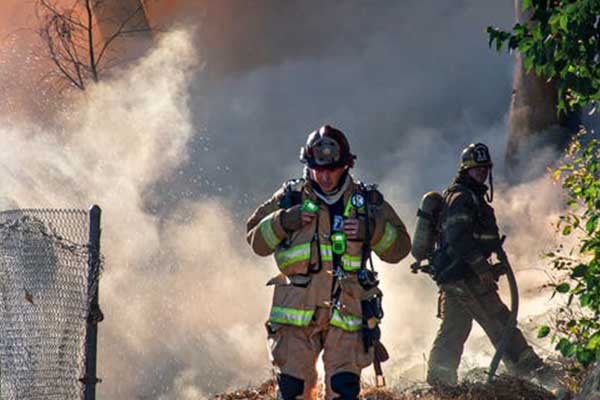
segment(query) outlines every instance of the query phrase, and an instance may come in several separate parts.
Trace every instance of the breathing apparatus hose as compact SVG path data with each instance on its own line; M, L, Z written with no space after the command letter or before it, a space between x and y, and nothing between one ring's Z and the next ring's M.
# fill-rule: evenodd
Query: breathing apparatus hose
M496 253L500 261L504 267L509 285L511 300L511 306L510 313L507 325L499 346L497 348L489 368L487 383L492 383L499 364L506 350L509 341L513 334L517 324L518 311L519 305L519 298L518 289L514 273L502 245L506 237L504 236L501 240L496 250Z

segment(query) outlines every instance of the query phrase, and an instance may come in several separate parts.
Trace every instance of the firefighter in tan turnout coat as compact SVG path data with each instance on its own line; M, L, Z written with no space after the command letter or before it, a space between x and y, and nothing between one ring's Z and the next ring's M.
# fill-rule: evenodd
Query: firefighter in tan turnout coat
M301 150L301 160L306 166L304 179L289 181L267 201L256 210L247 222L247 239L254 252L262 256L274 255L280 274L267 283L274 286L273 302L267 326L273 364L276 368L280 395L284 399L315 399L317 378L316 364L319 354L323 352L327 399L358 399L361 370L373 362L373 345L379 338L378 320L383 316L381 309L381 291L377 288L376 275L366 268L366 263L372 249L384 262L397 263L410 252L410 240L404 224L376 189L354 181L349 171L354 162L347 140L341 131L326 125L309 135L306 145Z

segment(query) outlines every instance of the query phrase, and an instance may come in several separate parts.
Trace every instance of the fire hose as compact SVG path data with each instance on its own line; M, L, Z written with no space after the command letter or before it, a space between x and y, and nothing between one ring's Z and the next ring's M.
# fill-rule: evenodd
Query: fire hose
M503 236L498 245L495 251L501 264L503 265L507 278L509 286L511 299L511 305L509 318L502 338L497 348L489 368L487 383L492 383L499 364L506 350L509 341L513 334L517 324L518 311L519 305L519 298L518 289L514 273L507 256L502 246L506 236Z

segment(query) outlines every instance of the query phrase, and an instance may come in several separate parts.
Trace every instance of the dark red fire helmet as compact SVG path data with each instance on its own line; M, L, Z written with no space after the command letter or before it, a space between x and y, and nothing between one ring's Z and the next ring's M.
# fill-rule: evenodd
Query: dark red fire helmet
M347 139L343 132L329 125L325 125L317 130L309 134L306 144L301 148L300 155L300 161L310 168L321 168L332 169L345 166L353 167L356 156L350 152L350 147Z

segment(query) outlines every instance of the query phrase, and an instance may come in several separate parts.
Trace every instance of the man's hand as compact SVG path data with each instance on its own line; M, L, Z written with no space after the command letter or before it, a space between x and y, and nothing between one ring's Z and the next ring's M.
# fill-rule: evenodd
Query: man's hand
M312 222L316 217L316 213L309 212L305 211L301 211L301 205L297 205L287 209L283 210L281 214L281 224L283 228L287 231L292 232L299 230L304 226Z
M358 218L349 218L344 221L343 231L346 235L348 240L364 241L366 237L367 231L366 221L367 221L365 217ZM373 234L375 227L375 219L369 216L369 233Z
M357 240L359 232L359 226L360 224L358 219L354 218L349 218L344 221L343 230L347 237L347 239L352 240Z
M302 211L301 214L301 216L303 224L304 225L310 224L316 217L316 213L314 212Z

